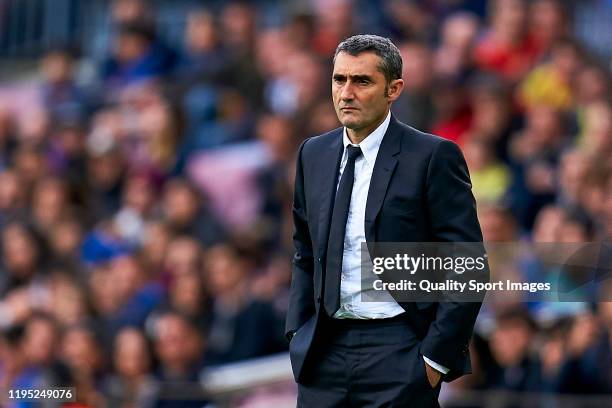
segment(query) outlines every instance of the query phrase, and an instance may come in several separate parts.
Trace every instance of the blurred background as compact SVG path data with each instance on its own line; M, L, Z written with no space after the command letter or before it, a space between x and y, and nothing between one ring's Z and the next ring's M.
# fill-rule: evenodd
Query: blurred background
M451 139L461 146L469 166L485 239L489 242L604 242L612 237L612 110L610 88L612 52L612 0L509 0L303 0L203 1L171 0L0 0L0 389L72 386L77 388L77 407L205 407L295 407L296 389L290 373L283 330L291 268L291 202L296 148L304 139L339 126L330 97L331 60L337 43L351 34L374 33L393 38L403 54L405 90L392 109L397 118L414 127ZM474 373L443 387L440 401L448 407L606 406L612 394L612 302L537 303L502 301L484 304L472 345ZM516 269L527 277L538 264L524 261ZM4 400L2 406L25 407L33 404Z

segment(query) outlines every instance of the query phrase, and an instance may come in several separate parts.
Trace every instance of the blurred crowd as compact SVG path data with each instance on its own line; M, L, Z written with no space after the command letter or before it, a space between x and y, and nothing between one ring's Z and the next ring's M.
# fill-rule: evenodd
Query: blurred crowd
M340 41L354 33L376 33L393 39L403 53L405 90L392 109L399 121L459 143L468 163L485 240L492 242L604 242L612 237L612 115L610 94L612 33L603 18L610 15L611 1L513 0L470 1L452 0L336 0L223 2L171 2L185 5L181 35L166 35L153 1L115 0L108 3L108 21L98 28L97 46L76 48L60 43L40 56L40 73L35 82L0 93L0 388L33 388L48 385L77 387L80 406L201 406L205 397L177 402L190 384L197 383L201 369L287 350L283 329L291 270L291 206L295 151L304 139L339 126L329 94L333 52ZM612 303L572 303L570 307L548 307L545 319L525 303L501 302L484 306L473 344L474 374L453 383L445 397L451 403L471 390L603 394L612 392ZM27 109L17 107L22 92L31 94Z

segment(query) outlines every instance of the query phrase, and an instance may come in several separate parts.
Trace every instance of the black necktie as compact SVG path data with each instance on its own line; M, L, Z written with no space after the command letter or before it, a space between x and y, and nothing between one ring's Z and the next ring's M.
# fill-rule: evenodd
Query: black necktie
M340 303L340 280L342 269L342 262L346 227L354 179L355 161L362 153L359 147L348 145L347 150L348 158L337 190L333 209L327 250L325 280L324 291L324 309L330 317L339 309Z

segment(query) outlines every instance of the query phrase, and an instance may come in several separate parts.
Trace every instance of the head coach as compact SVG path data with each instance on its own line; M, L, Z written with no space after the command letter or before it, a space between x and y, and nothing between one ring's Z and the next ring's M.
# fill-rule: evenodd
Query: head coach
M298 152L293 210L295 251L286 328L293 372L298 385L298 407L437 407L441 381L449 381L470 372L468 345L481 303L421 302L398 302L389 294L388 301L361 302L361 242L481 242L482 238L466 163L458 147L452 142L419 131L397 121L389 110L402 91L402 58L396 46L388 39L373 35L356 35L340 43L335 51L332 81L333 102L342 127L304 141Z

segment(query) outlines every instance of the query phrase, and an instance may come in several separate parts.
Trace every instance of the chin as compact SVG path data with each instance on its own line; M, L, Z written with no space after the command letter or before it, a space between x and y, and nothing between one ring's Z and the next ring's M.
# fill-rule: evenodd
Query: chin
M350 129L360 128L360 121L348 118L346 118L340 121L342 125Z

